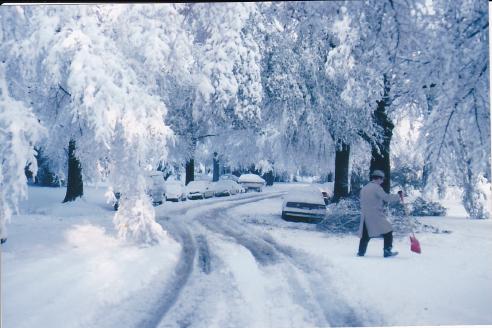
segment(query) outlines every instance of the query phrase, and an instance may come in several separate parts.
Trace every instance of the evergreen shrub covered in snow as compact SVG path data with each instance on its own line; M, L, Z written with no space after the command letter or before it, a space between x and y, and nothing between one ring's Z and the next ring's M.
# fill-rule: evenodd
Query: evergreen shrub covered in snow
M418 196L412 204L412 209L409 215L416 216L446 216L446 208L436 202L428 201Z
M360 222L360 203L358 197L351 197L349 198L343 199L336 203L329 204L327 207L327 214L324 220L317 225L318 230L326 230L335 233L357 233Z
M327 206L327 214L324 220L317 225L317 229L320 230L340 234L357 234L360 223L360 203L358 197L351 197L341 200L337 203L334 203ZM416 233L420 232L443 233L451 233L447 230L443 230L427 224L423 224L414 217L405 215L405 211L403 205L397 203L391 205L388 209L388 218L392 225L395 237L403 237L409 235L413 231Z
M53 171L50 166L50 159L43 154L43 148L37 148L37 153L36 157L38 169L37 174L33 179L33 183L34 183L40 186L58 187L64 184L64 181L59 178Z

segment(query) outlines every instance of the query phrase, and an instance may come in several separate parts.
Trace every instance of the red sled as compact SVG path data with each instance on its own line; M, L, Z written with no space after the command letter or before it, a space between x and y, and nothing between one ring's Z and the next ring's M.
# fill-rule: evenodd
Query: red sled
M413 233L412 232L412 236L410 236L411 247L411 251L419 254L421 253L421 249L419 241L417 239Z

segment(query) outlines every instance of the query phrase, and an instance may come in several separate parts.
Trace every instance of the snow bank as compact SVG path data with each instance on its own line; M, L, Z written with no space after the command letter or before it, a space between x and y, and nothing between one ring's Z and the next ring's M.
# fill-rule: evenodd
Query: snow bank
M65 188L31 188L29 190L30 201L22 203L21 214L13 218L8 242L2 246L2 284L3 324L7 327L100 327L96 320L104 309L111 309L111 313L121 313L114 318L122 315L124 310L119 308L119 304L127 301L144 288L150 285L156 279L161 280L170 275L179 258L180 246L173 240L168 238L159 245L152 247L140 247L123 243L117 237L112 222L113 212L110 205L104 203L104 189L86 188L86 198L72 203L61 204ZM120 325L114 322L114 326Z

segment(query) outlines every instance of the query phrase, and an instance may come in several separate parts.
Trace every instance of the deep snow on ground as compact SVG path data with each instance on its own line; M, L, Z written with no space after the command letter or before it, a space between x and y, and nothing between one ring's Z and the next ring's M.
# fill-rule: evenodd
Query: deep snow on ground
M492 275L489 264L492 257L492 220L474 221L465 219L463 210L452 197L444 203L451 207L446 218L419 218L422 222L453 232L449 234L418 233L422 248L421 255L410 252L408 237L395 239L394 246L400 253L397 258L383 259L382 254L382 239L372 239L365 258L355 257L359 238L353 235L335 235L319 230L313 224L284 222L280 216L282 198L286 191L307 184L276 184L263 192L177 203L168 202L156 208L157 220L168 232L169 239L160 246L147 248L125 244L116 239L112 222L113 210L105 201L105 188L86 187L85 199L61 205L65 188L29 188L30 200L21 204L21 214L14 217L9 227L9 240L2 248L2 299L4 327L273 327L424 325L455 325L492 324Z
M29 200L21 205L21 215L15 216L9 226L9 235L7 243L2 246L2 298L3 326L15 328L30 327L79 327L100 326L91 321L98 315L105 312L117 311L123 301L149 285L158 276L168 276L177 261L180 248L179 244L170 238L159 247L143 248L133 245L125 245L118 240L112 224L113 209L105 202L104 189L85 188L85 199L62 205L65 188L43 188L29 187Z
M361 305L360 311L378 314L381 320L380 325L477 325L492 324L492 274L490 267L492 256L492 222L488 220L471 220L458 216L418 218L424 223L453 232L449 234L417 233L422 249L422 254L411 253L409 238L395 238L393 247L401 253L397 257L388 259L382 257L382 239L371 239L366 256L361 258L355 256L359 239L355 236L337 236L318 231L310 224L285 223L280 220L275 209L281 206L280 202L269 201L268 204L256 204L264 209L262 215L252 215L245 220L264 229L263 224L275 222L267 231L277 240L301 250L316 260L316 266L323 268L336 277L334 282L338 290L344 293L351 303ZM249 209L236 207L236 215L246 214ZM267 207L273 210L269 219ZM459 206L454 205L461 214Z

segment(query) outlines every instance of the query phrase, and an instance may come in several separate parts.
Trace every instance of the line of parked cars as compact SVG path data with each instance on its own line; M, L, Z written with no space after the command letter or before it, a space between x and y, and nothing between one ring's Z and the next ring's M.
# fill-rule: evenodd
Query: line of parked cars
M147 193L152 199L154 206L159 205L166 201L174 201L176 202L197 199L205 199L215 197L229 196L253 190L261 192L265 184L265 180L254 174L242 174L239 178L231 174L222 175L217 182L213 182L206 180L201 180L191 181L186 187L183 182L172 179L164 180L163 172L157 171L148 172L146 177L147 181ZM121 193L115 191L115 196L114 209L117 210L119 206L119 200L121 197Z

